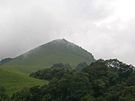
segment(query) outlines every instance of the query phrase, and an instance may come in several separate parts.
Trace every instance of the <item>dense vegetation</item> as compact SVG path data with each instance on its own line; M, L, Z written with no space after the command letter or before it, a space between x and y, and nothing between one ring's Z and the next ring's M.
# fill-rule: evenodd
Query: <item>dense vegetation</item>
M9 97L6 93L6 91L4 87L0 86L0 101L7 101L11 99Z
M121 62L116 59L112 60L108 60L104 61L105 60L99 60L86 67L85 66L82 70L71 69L69 65L55 64L52 68L48 69L41 70L37 72L31 74L30 76L42 79L49 80L49 84L44 86L35 86L31 88L27 88L17 92L12 95L11 100L14 101L135 101L135 71L133 66L125 64ZM64 68L66 65L66 69ZM48 76L47 74L48 71ZM48 77L49 74L49 79Z
M55 64L50 68L48 68L41 70L38 71L30 74L30 76L35 78L47 80L52 80L53 78L60 79L66 74L70 72L71 70L71 66L69 64L65 64L59 63L60 64Z

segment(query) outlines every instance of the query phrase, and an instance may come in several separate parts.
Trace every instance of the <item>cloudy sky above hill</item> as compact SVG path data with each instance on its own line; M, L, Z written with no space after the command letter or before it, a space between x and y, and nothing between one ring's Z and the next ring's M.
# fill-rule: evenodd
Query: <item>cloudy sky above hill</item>
M135 60L134 62L135 54L135 27L134 29L135 23L135 1L133 0L0 0L0 59L7 57L14 57L40 45L55 39L59 39L64 38L84 48L90 52L94 55L96 59L101 58L105 59L112 58L117 58L127 63L135 65Z

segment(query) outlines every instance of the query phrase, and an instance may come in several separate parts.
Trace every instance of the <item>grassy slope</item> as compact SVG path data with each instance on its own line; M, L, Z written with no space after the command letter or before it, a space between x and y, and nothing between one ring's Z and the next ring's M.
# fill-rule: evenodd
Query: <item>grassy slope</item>
M41 69L46 68L50 68L46 66L38 66L24 65L3 65L1 66L0 67L0 68L5 69L3 70L10 71L20 73L28 75L33 72L35 72Z
M58 63L67 63L71 65L73 67L80 63L81 62L85 62L90 63L94 61L94 58L91 53L90 53L74 44L69 42L65 40L56 40L41 46L26 53L14 59L8 63L6 64L13 65L18 65L20 69L21 69L27 72L32 72L33 70L37 70L43 68L49 67L53 64ZM29 69L27 68L28 66L29 68Z
M26 87L30 87L38 85L42 85L47 84L47 81L38 80L38 79L31 78L26 74L20 72L16 70L9 70L3 68L3 67L1 68L0 69L0 86L2 86L6 88L8 94L10 95L15 92L21 89Z

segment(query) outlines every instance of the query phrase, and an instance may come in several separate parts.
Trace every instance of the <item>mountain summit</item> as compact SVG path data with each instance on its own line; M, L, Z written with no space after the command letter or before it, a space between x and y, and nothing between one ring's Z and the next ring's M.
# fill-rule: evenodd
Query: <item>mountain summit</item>
M50 66L57 63L64 63L69 64L73 66L75 66L80 63L83 62L85 62L89 64L95 60L92 54L78 46L73 43L70 42L64 39L56 39L58 40L54 40L38 47L25 53L24 54L17 57L13 59L9 62L6 64L21 65L31 65L36 66L34 65L41 66Z

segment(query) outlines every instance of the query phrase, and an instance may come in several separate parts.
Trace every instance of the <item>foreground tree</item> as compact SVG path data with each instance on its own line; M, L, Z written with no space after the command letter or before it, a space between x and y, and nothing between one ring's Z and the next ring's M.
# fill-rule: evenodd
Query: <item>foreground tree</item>
M57 79L61 79L64 75L68 73L72 70L70 65L69 64L65 64L59 63L60 64L55 64L50 68L48 68L41 70L38 71L30 74L31 77L35 77L36 78L46 80L51 80L55 78Z
M6 91L4 87L0 87L0 101L9 101L9 97L8 96L6 93Z

